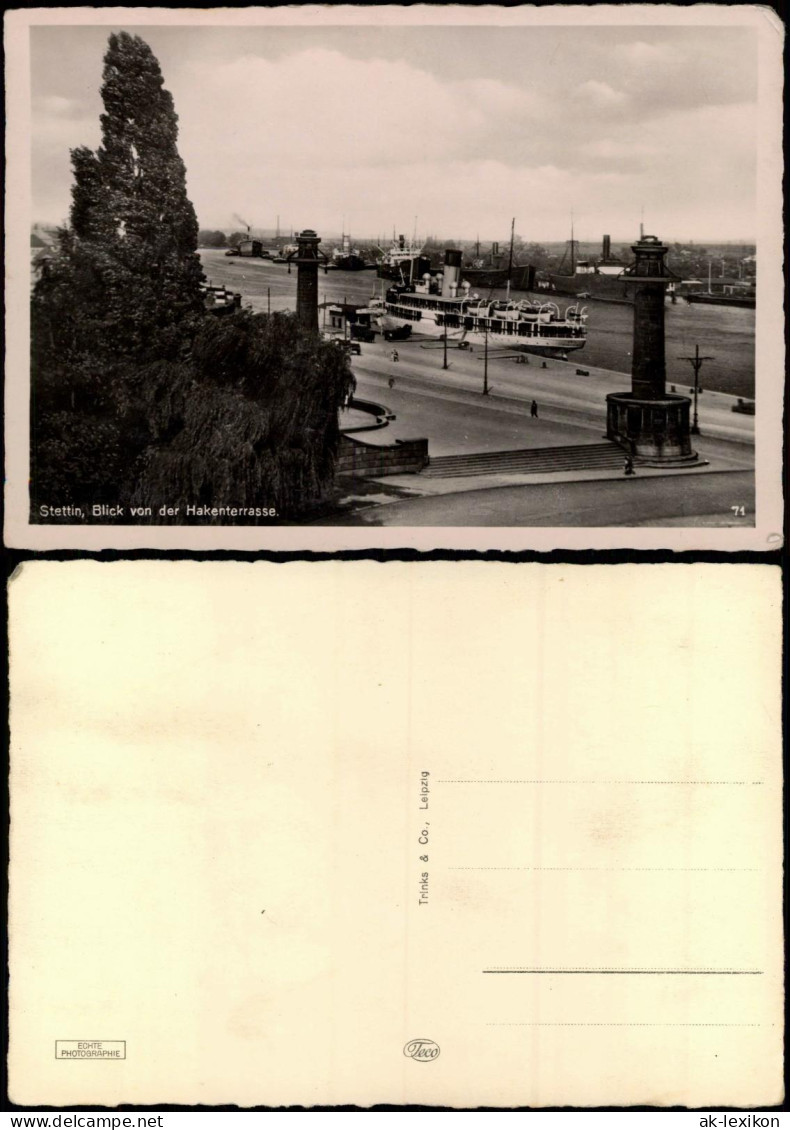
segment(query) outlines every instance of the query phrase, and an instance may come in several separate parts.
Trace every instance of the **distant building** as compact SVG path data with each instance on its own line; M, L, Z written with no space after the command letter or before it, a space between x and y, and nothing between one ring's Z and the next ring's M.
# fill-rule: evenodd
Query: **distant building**
M347 325L357 324L357 310L363 308L365 304L344 303L334 302L323 304L325 312L324 319L325 328L334 333L345 333Z

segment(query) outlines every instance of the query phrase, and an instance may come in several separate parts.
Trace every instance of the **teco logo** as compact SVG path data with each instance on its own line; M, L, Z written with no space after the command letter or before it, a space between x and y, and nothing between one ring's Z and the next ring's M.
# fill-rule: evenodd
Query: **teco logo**
M440 1055L440 1049L438 1044L431 1040L425 1039L412 1039L404 1046L403 1053L406 1057L411 1058L419 1062L426 1062L434 1060Z

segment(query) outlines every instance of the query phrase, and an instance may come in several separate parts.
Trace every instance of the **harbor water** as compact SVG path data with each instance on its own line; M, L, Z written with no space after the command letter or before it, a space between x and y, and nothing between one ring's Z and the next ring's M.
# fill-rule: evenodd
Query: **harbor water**
M686 391L693 382L693 368L683 357L693 356L695 345L699 345L701 355L713 358L703 364L700 375L700 386L748 398L754 398L755 370L755 309L691 304L679 297L676 303L667 301L665 311L665 344L667 379L679 392ZM589 334L582 358L595 366L630 372L633 323L633 308L629 305L587 300Z
M701 355L713 358L702 365L700 387L753 399L755 376L755 309L688 304L680 297L675 304L666 302L666 363L668 383L676 386L678 392L688 392L694 379L690 363L681 358L692 355L697 344ZM288 274L288 266L263 260L226 257L222 250L206 249L200 253L206 275L214 285L223 285L242 294L242 302L257 311L296 309L296 267ZM580 302L588 309L588 338L584 348L571 356L581 365L588 364L629 374L631 365L633 310L629 305L588 300ZM319 273L319 301L363 303L382 292L382 284L373 271L348 272L332 270ZM573 300L560 298L558 304L562 310ZM493 297L505 297L505 289L491 291ZM513 293L515 300L528 297L521 292Z

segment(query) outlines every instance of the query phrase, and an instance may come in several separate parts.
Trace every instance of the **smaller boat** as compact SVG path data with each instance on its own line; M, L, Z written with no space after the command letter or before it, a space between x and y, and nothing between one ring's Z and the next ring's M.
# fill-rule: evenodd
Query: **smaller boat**
M298 253L298 244L285 244L280 248L278 253L271 256L271 261L275 263L288 263L291 256L292 256Z
M333 250L329 266L337 270L350 271L364 270L367 265L364 258L357 248L352 250L349 235L343 234L341 246Z
M756 293L750 293L741 294L735 293L718 293L696 292L691 291L685 296L688 303L695 303L722 306L749 308L754 309L756 305Z
M712 264L709 260L708 269L708 286L706 291L700 290L692 290L685 293L686 302L712 305L751 308L756 308L756 289L754 285L748 282L744 283L739 280L728 280L723 278L716 280L716 289L714 289L712 274Z

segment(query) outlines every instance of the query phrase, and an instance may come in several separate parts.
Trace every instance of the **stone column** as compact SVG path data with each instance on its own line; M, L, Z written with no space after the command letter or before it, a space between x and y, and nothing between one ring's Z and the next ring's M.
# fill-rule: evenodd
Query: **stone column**
M664 396L666 388L664 323L665 286L647 285L637 287L634 299L634 320L632 362L632 391L634 396L649 398Z
M305 329L317 332L319 327L318 314L318 275L319 257L318 246L321 240L311 228L296 234L298 251L293 260L297 265L297 316L300 323Z
M690 428L690 398L666 392L665 339L664 317L666 288L674 277L663 261L668 248L655 236L643 236L632 248L636 260L625 272L624 281L634 287L634 308L631 391L608 394L607 399L607 436L642 463L654 465L693 462L699 459L691 447Z

